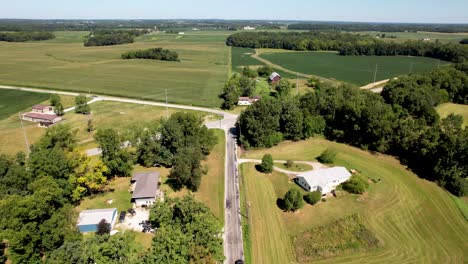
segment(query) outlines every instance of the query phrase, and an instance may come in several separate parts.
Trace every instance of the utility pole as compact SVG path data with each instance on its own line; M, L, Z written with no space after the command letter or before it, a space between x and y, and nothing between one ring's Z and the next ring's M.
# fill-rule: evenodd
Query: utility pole
M411 74L413 67L413 63L410 64L409 74Z
M376 66L374 76L374 82L373 80L374 84L376 81L376 77L378 68L378 64L376 64Z
M28 141L26 132L22 121L21 114L20 112L18 113L21 125L22 128L25 141L26 149L26 155L29 156L30 150Z
M167 91L167 87L165 90L165 94L166 108L166 119L170 118L168 116L168 100Z
M298 89L298 72L296 72L296 94L297 96L299 92Z

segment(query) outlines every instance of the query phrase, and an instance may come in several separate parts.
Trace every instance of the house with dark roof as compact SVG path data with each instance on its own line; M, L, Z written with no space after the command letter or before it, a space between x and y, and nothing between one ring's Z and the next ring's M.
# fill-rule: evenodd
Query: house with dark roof
M138 173L134 173L131 180L132 186L132 195L131 199L134 204L139 207L144 206L149 206L153 204L160 195L160 189L159 191L160 183L160 178L158 172L140 172Z
M269 77L269 79L270 83L274 83L273 84L277 83L281 80L281 76L276 72L273 72Z
M39 126L46 127L50 126L62 120L62 118L54 113L54 107L49 105L46 105L38 104L33 106L31 112L24 114L20 115L22 119L27 121L39 123Z

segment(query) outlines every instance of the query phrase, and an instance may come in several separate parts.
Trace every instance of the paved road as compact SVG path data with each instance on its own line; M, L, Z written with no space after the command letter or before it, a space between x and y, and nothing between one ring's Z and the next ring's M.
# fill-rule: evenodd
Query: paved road
M240 200L239 179L237 161L236 131L235 124L238 116L230 113L219 110L201 107L163 103L143 100L108 96L98 96L95 100L109 101L113 101L146 105L158 106L206 112L216 114L223 116L222 121L214 121L207 124L207 128L220 128L224 130L226 134L226 144L225 175L225 216L224 239L224 253L226 258L225 263L234 263L235 260L244 259L243 251L242 232L240 209ZM0 85L0 89L8 89L42 93L52 93L75 96L79 95L79 93L22 87L6 86ZM95 149L90 154L98 155L99 150Z

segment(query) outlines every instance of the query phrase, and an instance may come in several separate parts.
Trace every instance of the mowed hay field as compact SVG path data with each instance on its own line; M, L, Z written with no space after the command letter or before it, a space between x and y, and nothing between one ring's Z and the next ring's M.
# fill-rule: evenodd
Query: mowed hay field
M122 45L99 47L83 47L83 39L88 32L55 32L57 38L49 41L37 42L15 43L0 42L0 84L37 87L115 95L161 101L165 101L165 89L167 89L168 101L175 103L217 107L220 103L219 95L227 78L229 63L229 49L224 42L229 32L188 32L184 35L154 33L137 38L135 43ZM122 52L159 47L177 51L182 62L169 62L149 60L122 60L120 57Z
M451 103L446 103L440 105L436 107L437 111L441 117L442 118L444 118L451 114L454 114L462 116L464 125L467 126L468 124L468 105L457 104Z
M375 70L377 65L377 70L376 81L383 80L399 76L410 72L415 73L427 71L449 63L435 59L423 57L391 56L340 56L334 52L273 52L269 51L261 52L260 57L290 70L306 74L311 74L323 77L347 82L358 85L364 85L373 82Z
M294 186L285 174L275 173L268 175L258 173L252 164L245 164L241 169L245 195L244 202L250 202L250 225L249 234L252 247L252 263L295 263L297 254L301 254L294 246L294 238L313 228L322 227L344 217L356 214L360 215L365 227L371 231L379 241L378 247L373 249L346 250L334 257L315 259L313 263L466 263L468 259L468 223L448 193L434 183L421 179L406 169L394 158L386 155L374 154L349 146L332 142L319 138L315 138L306 141L296 142L285 142L271 149L247 151L243 156L247 158L261 158L264 153L273 153L273 159L313 160L328 147L338 150L335 164L358 170L365 176L382 180L378 183L371 183L369 191L361 196L344 193L313 206L307 205L297 213L283 213L276 205L276 199L283 196L289 187Z

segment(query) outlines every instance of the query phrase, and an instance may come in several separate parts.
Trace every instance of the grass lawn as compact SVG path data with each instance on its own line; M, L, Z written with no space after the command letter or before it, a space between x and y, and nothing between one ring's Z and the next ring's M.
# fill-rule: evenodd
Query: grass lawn
M124 211L132 207L131 201L131 193L129 192L130 184L130 177L123 177L119 178L116 178L109 183L106 188L107 189L104 193L89 197L85 198L76 209L79 212L83 210L91 209L112 208L117 208L119 212ZM105 202L109 200L113 200L112 205Z
M442 118L444 118L453 113L454 114L460 115L463 117L464 125L467 126L468 124L468 105L457 104L451 103L446 103L440 105L436 107L437 111L441 117Z
M0 42L0 84L40 87L71 91L76 91L116 95L160 101L164 101L166 88L169 102L184 104L190 104L214 107L219 106L221 102L218 97L227 78L229 65L229 48L225 44L225 39L230 32L211 31L209 32L188 32L182 37L172 34L154 33L136 38L135 43L130 44L100 47L84 47L82 39L86 32L55 32L57 38L49 41L17 43ZM177 51L182 62L171 62L147 60L124 60L120 58L121 53L133 50L146 49L160 47Z
M260 57L290 70L300 72L306 74L311 74L341 81L352 83L358 85L364 85L373 82L376 65L378 65L378 69L376 77L376 81L392 78L403 74L407 74L410 70L414 73L427 71L449 63L435 59L423 57L391 56L340 56L333 52L262 52Z
M365 176L382 179L379 183L371 184L369 191L361 196L340 192L337 197L328 198L326 202L321 202L314 206L307 205L296 213L284 213L277 208L276 199L282 196L287 189L294 185L284 174L276 173L269 175L258 173L252 164L245 164L241 166L244 201L251 201L250 241L246 241L246 246L251 242L252 258L251 263L296 263L297 249L292 247L294 238L318 227L323 227L346 216L357 214L362 216L362 224L373 233L381 245L375 249L348 251L332 258L319 259L314 261L320 263L391 263L411 262L416 263L464 263L468 261L466 254L468 250L468 223L449 194L434 183L419 178L407 170L393 157L363 151L356 148L318 138L308 140L297 142L285 142L268 150L255 150L244 153L244 157L255 158L261 157L265 153L273 153L275 159L312 160L328 147L338 150L335 164L361 171ZM273 256L267 261L263 260L269 256Z
M307 164L298 163L294 163L292 167L288 167L283 163L275 163L275 166L283 169L291 171L295 171L299 172L304 171L313 170L313 167Z
M0 120L8 117L14 114L18 119L18 112L29 108L30 109L32 105L34 105L44 101L48 99L50 95L46 94L36 93L27 92L23 91L10 90L0 89Z

